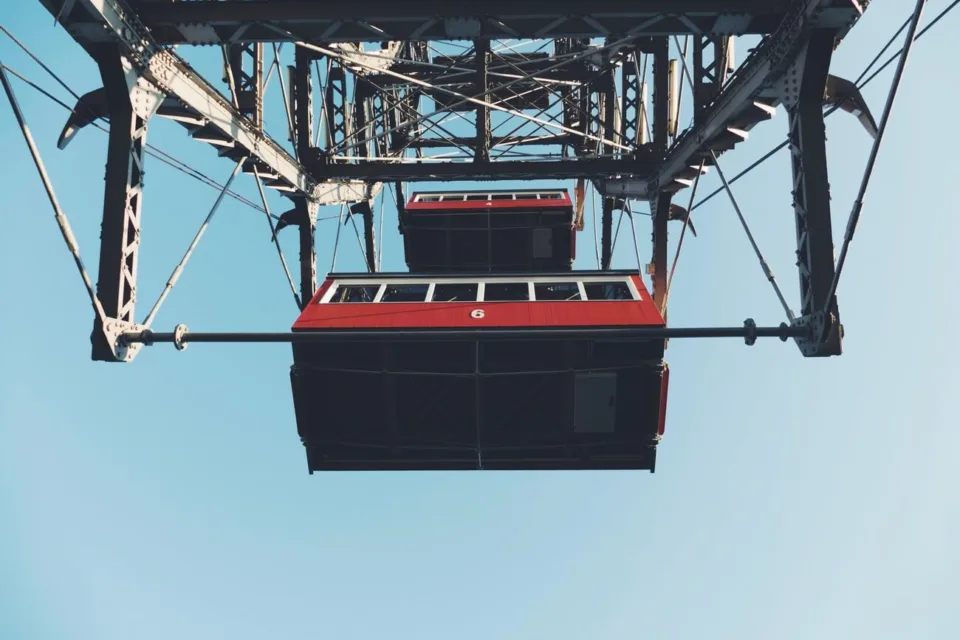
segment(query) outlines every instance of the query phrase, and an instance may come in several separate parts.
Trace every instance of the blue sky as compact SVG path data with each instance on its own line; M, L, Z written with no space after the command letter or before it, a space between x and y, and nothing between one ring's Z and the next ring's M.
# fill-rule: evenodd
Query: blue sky
M958 223L949 189L958 169L953 115L960 91L948 78L959 15L952 13L919 42L909 64L838 294L847 340L842 358L804 361L793 346L765 340L748 349L739 341L673 341L668 352L672 372L667 431L655 473L501 473L308 475L293 416L288 377L290 349L281 345L153 347L128 366L89 362L90 309L9 106L0 107L5 230L0 235L0 336L0 637L5 639L330 638L446 639L613 638L956 638L960 633L959 471L958 356L955 339ZM195 330L285 330L297 315L262 214L227 198L155 324L165 330L183 321ZM699 238L687 238L671 297L671 323L678 326L780 323L783 315L727 200L718 196L695 213ZM62 153L54 145L67 113L16 79L15 88L90 268L96 270L106 135L88 128ZM216 191L150 158L147 167L138 315L145 315L216 197ZM733 186L754 234L794 308L798 298L788 156L782 153ZM99 87L96 67L36 2L0 10L0 20L80 93ZM838 113L827 124L835 235L838 248L871 141L854 118ZM833 72L854 79L902 22L912 3L875 2L835 56ZM171 123L153 126L149 141L222 182L233 167ZM721 159L731 176L785 137L787 121L782 109L776 120L755 129L748 144ZM66 96L8 39L0 37L1 60L62 97ZM384 270L404 269L393 206L386 207ZM879 119L893 66L864 91ZM320 271L329 266L335 222L318 228ZM339 269L363 268L351 234L340 248ZM218 78L215 49L189 57L209 77ZM615 267L634 267L633 246L626 237L616 246ZM579 268L594 267L590 226L581 237ZM283 131L276 84L269 94L272 131ZM644 260L649 256L649 222L641 217L639 234ZM256 201L254 182L243 176L236 190ZM296 260L294 231L283 241L289 260ZM701 184L701 194L720 185L713 172ZM926 21L948 3L930 1ZM276 214L285 203L271 195Z

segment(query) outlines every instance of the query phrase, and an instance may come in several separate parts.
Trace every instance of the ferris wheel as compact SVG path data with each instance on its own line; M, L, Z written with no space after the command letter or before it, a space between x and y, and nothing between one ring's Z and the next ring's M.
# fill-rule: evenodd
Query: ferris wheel
M272 342L292 344L291 382L298 429L310 470L655 469L657 447L666 431L670 369L665 358L670 339L720 337L793 340L807 358L841 355L843 334L836 291L912 43L958 3L954 2L921 31L924 0L918 0L901 28L856 82L831 72L832 55L870 3L847 0L721 0L711 3L689 0L595 0L590 3L488 0L475 6L370 0L339 3L112 0L39 0L98 65L104 86L76 97L57 145L62 150L87 127L109 127L98 283L89 276L15 94L12 69L0 64L0 77L94 308L93 360L130 363L148 344L171 343L182 351L190 342ZM242 174L255 181L261 202L245 202L263 213L299 311L288 330L262 333L157 331L153 322L225 198L243 199L230 188ZM157 118L173 120L235 165L227 184L211 183L220 194L151 309L135 314L144 165L153 161L175 162L146 142L150 121ZM717 194L726 194L786 317L773 326L675 327L667 322L672 276L687 234L696 235L694 211ZM745 145L751 130L774 117L782 106L789 116L788 139L778 147L791 151L800 297L794 310L754 238L731 185L747 172L727 177L720 156ZM823 119L839 109L854 116L873 144L839 253L835 256ZM364 272L317 272L317 221L328 206L338 221L333 262L343 229L352 224L364 257ZM383 201L394 200L407 272L382 272ZM188 64L185 49L205 45L222 49L224 91ZM288 148L264 127L264 100L272 81L280 86ZM872 113L860 90L894 61L897 65L881 116ZM637 264L629 269L612 269L612 253L626 219ZM299 236L299 285L277 240L288 226ZM635 230L642 214L652 222L652 258L645 260ZM723 187L697 201L701 175L717 173ZM574 269L577 253L593 241L596 269ZM290 209L276 216L267 203L271 189L288 198ZM667 238L671 227L681 234L671 261ZM874 68L901 33L904 46ZM737 42L757 41L739 64ZM583 240L588 215L595 238Z

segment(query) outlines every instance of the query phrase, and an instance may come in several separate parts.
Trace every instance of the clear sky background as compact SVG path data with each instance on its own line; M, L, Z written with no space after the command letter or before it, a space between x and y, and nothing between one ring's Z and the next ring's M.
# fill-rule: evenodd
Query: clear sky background
M0 268L0 639L124 640L309 638L419 640L694 638L948 639L960 637L959 367L955 331L958 274L954 182L958 173L954 57L960 13L954 12L915 45L838 294L847 339L843 357L808 361L780 341L672 341L668 353L672 374L667 430L655 473L457 473L308 475L294 420L288 375L290 347L195 345L182 354L165 344L148 349L130 366L90 362L91 311L10 108L0 105L2 209ZM156 321L162 331L182 322L197 330L286 330L297 315L262 214L228 198ZM671 298L672 325L779 324L783 315L727 199L718 196L694 214L699 237L686 239ZM67 113L16 79L15 87L90 269L96 272L106 135L89 127L62 153L54 147ZM147 164L138 318L147 312L216 197L216 191L149 157ZM733 186L753 231L794 308L798 302L789 157L783 152ZM81 94L100 86L96 66L36 2L3 3L0 20ZM827 120L837 248L872 140L854 119L841 112ZM832 72L853 80L907 16L913 2L875 2L836 54ZM168 121L152 127L149 142L224 182L233 165ZM775 120L755 128L750 141L720 161L731 176L784 138L788 127L783 109ZM72 104L72 100L8 39L0 35L1 60ZM405 270L393 206L386 207L384 270ZM329 267L336 222L321 222L318 232L320 274ZM879 120L893 65L864 91ZM351 227L340 248L339 269L363 269ZM188 56L208 78L219 78L216 49ZM270 130L284 131L276 80L268 93ZM578 268L595 267L590 225L581 237ZM615 267L635 267L632 243L625 237L617 244ZM644 260L649 259L649 220L641 217L638 231ZM240 177L236 190L256 201L253 179ZM295 232L289 231L283 245L295 263ZM700 185L703 194L720 185L714 171ZM925 22L947 5L930 0ZM280 214L285 201L272 194L271 207Z

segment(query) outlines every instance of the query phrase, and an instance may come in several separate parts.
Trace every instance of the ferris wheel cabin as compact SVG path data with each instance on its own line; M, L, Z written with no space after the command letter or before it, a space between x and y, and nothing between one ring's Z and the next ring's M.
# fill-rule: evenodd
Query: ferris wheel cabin
M571 270L575 256L575 226L573 204L567 191L562 189L535 190L431 192L413 193L405 206L402 224L406 261L411 272L559 272Z
M654 470L657 444L664 430L668 377L663 340L623 337L632 327L664 327L664 322L637 272L601 271L558 274L330 274L292 327L294 332L321 332L330 339L294 343L291 377L299 435L306 449L309 470L604 469Z

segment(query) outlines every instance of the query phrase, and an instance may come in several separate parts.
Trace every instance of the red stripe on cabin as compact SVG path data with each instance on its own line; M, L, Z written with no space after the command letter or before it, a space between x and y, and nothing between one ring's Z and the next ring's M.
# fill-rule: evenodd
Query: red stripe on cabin
M293 325L293 329L391 329L468 328L576 327L665 326L665 322L639 275L630 275L630 279L640 294L640 300L612 300L479 302L475 301L461 302L369 303L318 303L336 280L328 277L322 284L313 299ZM482 317L476 319L472 314L477 310L483 310ZM370 285L379 284L371 278Z
M314 329L335 328L339 329L468 328L575 327L644 326L663 326L664 322L652 301L648 298L643 300L611 301L569 301L475 302L453 303L432 302L414 303L341 303L311 304L294 324L294 329ZM482 311L482 317L475 317L477 309Z

